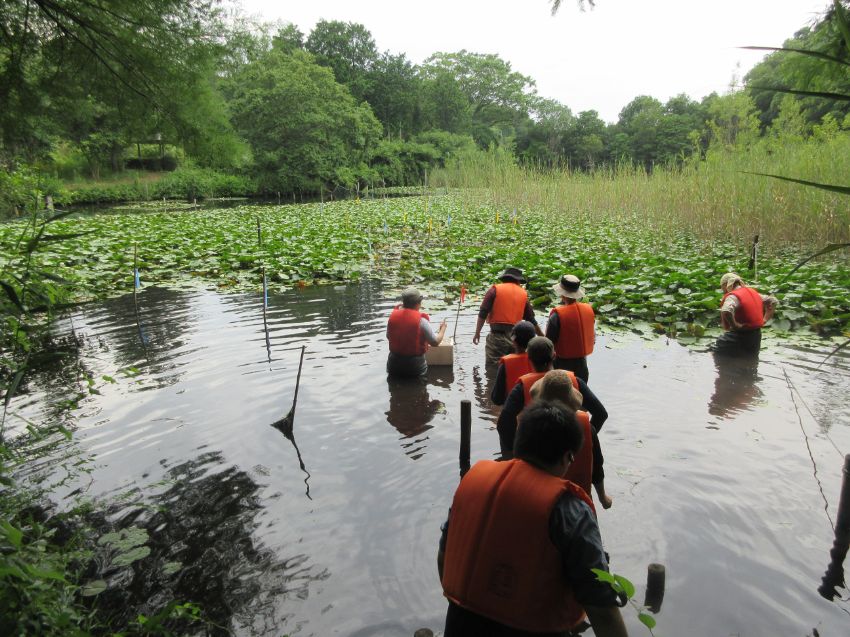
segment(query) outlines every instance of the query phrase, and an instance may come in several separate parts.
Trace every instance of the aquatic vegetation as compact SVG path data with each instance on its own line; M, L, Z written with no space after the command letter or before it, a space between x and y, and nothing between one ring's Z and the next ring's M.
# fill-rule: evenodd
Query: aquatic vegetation
M413 283L431 292L431 306L455 303L461 282L474 294L483 292L506 264L524 268L533 305L542 312L556 301L550 287L562 273L571 272L580 277L602 323L627 326L638 320L673 335L698 336L717 324L720 274L735 269L749 281L755 278L747 269L749 254L739 243L703 240L684 230L663 233L633 217L588 218L583 216L474 203L456 193L388 199L365 199L294 205L247 205L227 208L76 217L54 222L57 234L82 234L41 246L38 256L41 267L70 280L80 300L125 293L132 290L135 251L143 285L177 285L193 281L230 290L261 291L261 272L265 270L271 290L295 286L356 281L371 276L399 286ZM840 255L828 255L795 272L784 287L773 328L783 331L806 327L825 334L846 330L850 322L850 269ZM757 287L771 293L800 259L803 249L767 245L759 255ZM0 227L0 261L14 259L15 223Z

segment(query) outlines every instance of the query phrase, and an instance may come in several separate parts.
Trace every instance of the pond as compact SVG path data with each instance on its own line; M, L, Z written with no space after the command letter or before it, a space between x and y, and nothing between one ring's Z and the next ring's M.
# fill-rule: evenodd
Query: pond
M270 298L265 325L259 296L155 288L81 308L61 329L73 329L81 348L80 368L39 374L13 403L13 414L39 422L56 416L55 405L92 376L100 393L85 397L73 414L74 438L36 468L56 483L55 500L63 504L71 493L110 499L110 523L147 529L151 554L107 581L110 587L130 590L136 600L180 599L200 603L217 623L238 635L409 636L420 626L441 630L445 607L434 564L439 532L458 481L460 400L473 400L472 460L497 456L496 409L489 404L483 345L472 346L476 312L469 300L459 319L454 368L433 368L427 382L387 382L385 321L396 300L377 282L358 285L298 288ZM840 355L817 367L832 346L826 342L794 345L767 336L758 367L718 368L710 354L662 337L642 337L623 331L601 333L590 361L590 385L611 414L601 434L606 460L606 485L615 505L598 516L613 570L635 581L642 602L647 564L658 561L667 567L667 587L655 634L673 636L848 634L848 604L823 600L816 591L829 560L844 452L850 452L850 359ZM292 440L271 426L291 408L301 346L306 346ZM631 635L647 634L630 608L623 610ZM64 481L64 466L83 460L85 472Z

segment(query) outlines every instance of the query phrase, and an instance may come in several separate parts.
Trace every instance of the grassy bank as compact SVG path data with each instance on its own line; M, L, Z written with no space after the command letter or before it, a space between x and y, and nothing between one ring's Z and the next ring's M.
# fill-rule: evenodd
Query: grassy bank
M691 161L680 167L657 167L650 172L629 166L586 173L518 166L507 153L492 152L467 155L431 175L431 185L465 189L469 203L492 206L510 212L515 208L523 212L529 210L584 222L630 222L662 234L684 230L707 240L750 241L756 233L767 243L817 246L850 240L850 197L752 174L767 173L831 184L850 185L850 133L845 131L824 139L780 143L767 139L748 149L711 149L704 161Z

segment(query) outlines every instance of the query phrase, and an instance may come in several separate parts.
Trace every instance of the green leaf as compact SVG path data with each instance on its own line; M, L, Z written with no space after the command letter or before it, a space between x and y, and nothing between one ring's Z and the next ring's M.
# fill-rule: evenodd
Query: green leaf
M624 577L619 575L614 575L614 578L618 584L622 587L623 592L625 592L626 596L631 599L634 595L635 591L635 587L631 581Z
M4 281L0 281L0 287L5 291L6 295L13 304L22 312L26 311L25 310L19 297L16 290L8 283Z
M140 546L119 554L112 560L112 564L116 566L127 566L135 562L148 556L152 550L147 546Z
M97 595L107 589L107 583L103 580L94 580L84 585L81 590L81 595L84 597L88 597Z
M738 48L750 50L770 51L779 52L789 52L798 53L827 61L838 63L843 65L850 66L850 62L846 60L817 51L787 47L750 46L743 46Z
M656 622L655 618L648 614L643 612L638 614L638 618L648 629L652 630L656 626Z
M23 533L21 531L6 520L2 520L0 523L0 528L3 532L3 534L12 546L18 549L20 549L22 545Z
M840 101L850 101L850 95L841 93L837 93L816 91L809 91L768 86L754 85L750 84L747 88L765 91L771 91L808 97L815 97L825 99Z
M590 570L596 575L598 581L614 584L616 581L614 577L610 572L600 569L595 568Z

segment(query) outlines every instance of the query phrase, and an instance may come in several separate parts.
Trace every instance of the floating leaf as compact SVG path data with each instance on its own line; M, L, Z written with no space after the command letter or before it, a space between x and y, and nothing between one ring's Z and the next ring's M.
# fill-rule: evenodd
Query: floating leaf
M103 580L94 580L84 585L81 590L81 596L88 597L98 595L107 589L107 583Z
M148 556L152 550L147 546L139 546L127 551L120 553L111 561L114 566L127 566L135 562Z

